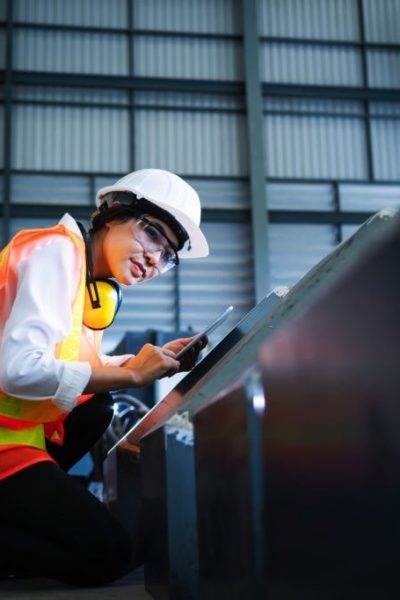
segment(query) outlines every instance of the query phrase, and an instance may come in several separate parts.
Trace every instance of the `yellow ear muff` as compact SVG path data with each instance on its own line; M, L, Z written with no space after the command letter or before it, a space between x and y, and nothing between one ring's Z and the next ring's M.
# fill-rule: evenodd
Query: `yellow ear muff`
M98 292L99 304L98 308L94 308L87 286L85 292L85 296L83 320L84 325L94 330L101 330L110 326L114 320L121 303L121 291L119 285L112 280L97 280L87 285L96 285Z

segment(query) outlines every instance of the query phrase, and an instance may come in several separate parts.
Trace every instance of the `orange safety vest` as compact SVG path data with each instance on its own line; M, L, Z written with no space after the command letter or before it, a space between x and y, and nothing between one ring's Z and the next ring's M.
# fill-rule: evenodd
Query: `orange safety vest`
M54 354L56 358L67 361L87 361L94 367L102 364L98 354L101 342L102 331L90 332L82 325L83 317L86 275L85 247L82 238L61 224L49 228L33 230L21 230L0 253L0 297L10 279L16 276L16 267L28 249L50 235L64 235L71 239L77 248L81 256L83 266L77 291L72 307L72 323L70 331L66 338L55 347ZM51 398L45 400L33 401L12 397L0 389L0 445L28 445L45 450L45 436L57 442L62 434L62 422L68 414L60 410L53 402ZM94 394L82 395L77 400L78 404L87 400Z

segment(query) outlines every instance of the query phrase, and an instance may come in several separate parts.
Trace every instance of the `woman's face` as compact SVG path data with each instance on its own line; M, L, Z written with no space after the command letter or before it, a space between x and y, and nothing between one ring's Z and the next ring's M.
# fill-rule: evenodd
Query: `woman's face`
M94 240L93 248L95 277L113 277L120 283L126 285L132 285L152 278L159 274L162 262L161 251L155 251L151 244L147 243L146 237L140 230L137 224L137 219L133 218L125 222L113 221L106 223L104 228L98 233L99 237ZM177 246L178 240L172 229L160 220L151 216L146 216L147 220L158 225L172 243Z

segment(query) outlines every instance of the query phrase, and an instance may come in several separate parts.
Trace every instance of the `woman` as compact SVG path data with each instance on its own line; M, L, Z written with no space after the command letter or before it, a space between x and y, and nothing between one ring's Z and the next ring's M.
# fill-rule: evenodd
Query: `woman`
M144 282L178 265L180 259L208 256L208 245L200 229L200 203L196 192L178 176L166 171L147 169L128 174L114 185L100 190L97 196L97 211L92 217L92 225L89 233L68 214L57 225L48 229L20 231L0 254L0 569L2 575L47 577L76 585L104 585L122 576L135 561L140 550L106 508L67 472L99 439L112 418L112 390L139 387L193 366L200 348L188 353L181 363L174 355L193 338L176 339L160 348L147 343L136 356L103 356L100 352L101 330L112 322L119 305L119 290L116 282L129 286Z

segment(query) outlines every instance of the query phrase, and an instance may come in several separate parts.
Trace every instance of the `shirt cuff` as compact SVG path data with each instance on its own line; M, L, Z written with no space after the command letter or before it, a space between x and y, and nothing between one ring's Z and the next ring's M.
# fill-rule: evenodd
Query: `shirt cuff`
M65 363L62 369L60 383L54 396L53 399L54 404L61 410L65 412L70 412L75 406L77 402L77 398L81 395L89 380L91 375L91 367L89 363L81 362L75 363Z

